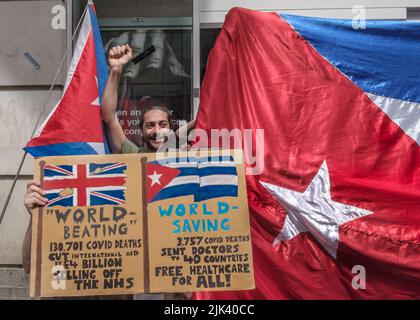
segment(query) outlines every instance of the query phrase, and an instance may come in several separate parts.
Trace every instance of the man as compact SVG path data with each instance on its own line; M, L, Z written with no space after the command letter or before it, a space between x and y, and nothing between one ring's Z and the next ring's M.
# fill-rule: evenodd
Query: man
M149 99L142 113L141 125L143 133L145 145L140 148L126 138L116 113L118 101L118 87L120 82L124 66L132 59L132 51L128 44L114 47L110 49L108 59L110 71L108 81L102 99L102 119L105 124L108 139L112 153L127 153L156 152L163 146L169 136L172 132L170 121L170 111L160 102ZM28 186L24 201L29 214L35 208L44 206L48 203L44 192L40 187L39 181L32 181ZM26 272L30 272L31 228L31 221L24 240L23 249L23 265ZM162 299L164 296L148 295L142 295L142 298L151 299L155 298Z
M124 66L132 59L132 51L129 45L113 47L109 52L109 62L110 72L107 84L102 99L102 119L106 126L107 134L111 149L113 153L127 153L150 152L156 152L165 142L167 138L171 133L170 112L162 103L150 99L143 102L146 106L142 113L142 119L140 125L142 129L145 146L138 147L127 139L120 124L116 113L118 102L118 87L120 82Z
M185 73L183 65L178 60L170 44L164 31L160 30L152 30L136 29L138 30L127 31L116 37L111 38L107 43L105 47L108 53L110 48L128 44L129 43L133 57L142 52L152 44L155 50L148 58L137 64L130 61L124 66L120 83L119 81L118 107L117 112L125 115L120 118L126 136L133 142L139 145L143 143L141 133L141 128L137 121L138 119L136 115L131 115L131 111L137 110L142 110L143 99L137 102L133 105L131 98L136 91L138 80L142 83L161 82L164 87L168 81L176 84L182 87L181 83L190 83L190 76ZM174 106L177 110L180 106ZM135 121L130 123L130 119Z

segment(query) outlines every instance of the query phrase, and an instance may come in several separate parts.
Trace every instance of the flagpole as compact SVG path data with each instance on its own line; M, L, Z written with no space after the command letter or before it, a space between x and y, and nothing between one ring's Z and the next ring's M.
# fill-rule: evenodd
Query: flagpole
M38 118L30 138L34 136L38 128L40 122L44 113L46 106L51 96L53 90L58 78L60 72L68 55L69 51L72 46L74 38L77 33L86 14L88 8L87 4L82 14L81 18L79 20L71 39L68 44L65 52L54 78L49 90L46 100L42 107ZM27 155L27 152L25 151L22 157L16 174L10 189L4 205L2 211L0 215L0 225L1 225L15 187Z

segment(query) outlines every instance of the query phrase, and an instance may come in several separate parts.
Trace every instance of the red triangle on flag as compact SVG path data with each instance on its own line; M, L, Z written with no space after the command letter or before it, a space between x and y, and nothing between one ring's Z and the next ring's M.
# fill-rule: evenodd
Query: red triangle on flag
M156 164L146 164L146 170L147 202L150 202L160 191L162 189L170 183L175 177L179 175L181 171L177 169L172 168Z

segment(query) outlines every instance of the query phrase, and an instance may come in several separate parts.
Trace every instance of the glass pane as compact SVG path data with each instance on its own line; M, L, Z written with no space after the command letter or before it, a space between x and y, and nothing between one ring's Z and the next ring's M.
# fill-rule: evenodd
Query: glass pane
M127 137L138 145L143 145L142 133L140 122L142 109L148 104L147 100L151 98L160 102L169 108L172 113L171 122L175 131L180 124L192 120L192 26L192 0L177 1L163 0L158 2L151 0L131 1L96 1L95 4L105 52L117 45L129 44L133 50L133 57L153 45L157 51L138 64L130 63L125 67L118 94L118 114L120 122Z
M152 45L157 49L153 54L137 65L130 62L124 70L119 90L119 97L118 114L120 122L127 137L138 145L142 145L140 122L141 111L145 106L144 102L148 97L160 101L172 111L174 130L178 127L180 121L191 121L191 30L177 30L147 29L121 30L102 31L102 36L106 51L114 46L128 43L132 47L134 57Z
M201 83L202 83L206 69L209 54L214 45L217 38L221 30L220 28L210 28L208 29L200 29L200 69Z

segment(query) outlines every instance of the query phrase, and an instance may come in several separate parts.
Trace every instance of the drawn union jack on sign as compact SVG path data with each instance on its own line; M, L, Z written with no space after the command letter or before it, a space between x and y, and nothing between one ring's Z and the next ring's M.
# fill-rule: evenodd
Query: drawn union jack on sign
M89 164L65 165L46 165L44 168L44 187L48 201L47 207L58 206L68 207L69 206L79 206L116 205L125 203L125 190L127 163L113 163L99 164L91 163Z

